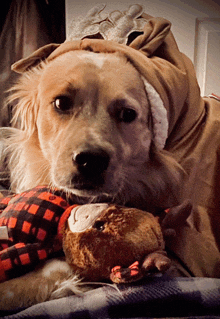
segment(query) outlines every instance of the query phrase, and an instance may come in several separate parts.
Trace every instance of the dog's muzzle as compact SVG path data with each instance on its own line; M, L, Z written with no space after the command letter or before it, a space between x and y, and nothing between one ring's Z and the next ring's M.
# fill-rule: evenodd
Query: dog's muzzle
M74 188L81 190L89 190L96 189L100 187L104 184L105 172L109 166L110 158L109 154L105 150L101 149L89 149L78 152L75 152L72 159L74 164L77 168L77 173L73 176L72 181Z

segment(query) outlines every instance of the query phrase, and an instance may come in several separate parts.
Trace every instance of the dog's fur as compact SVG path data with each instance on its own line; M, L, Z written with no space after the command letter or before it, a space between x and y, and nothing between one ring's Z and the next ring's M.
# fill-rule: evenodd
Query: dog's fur
M8 166L10 170L12 191L20 192L40 184L45 184L62 189L71 195L76 195L79 202L111 201L117 203L151 210L155 207L167 207L177 204L183 171L174 159L164 151L158 151L154 145L151 116L151 108L143 79L136 69L123 57L116 53L112 54L98 54L90 52L76 51L71 51L60 56L48 63L44 62L23 74L18 83L14 86L11 101L18 100L13 122L20 125L21 130L3 129L1 134L8 137L5 141L5 149L4 153L8 161ZM97 172L97 176L88 176L81 174L74 160L75 156L84 152L101 152L108 156L109 161L104 169ZM68 110L63 112L56 108L60 98L67 104ZM123 119L131 109L133 118L128 121Z
M27 273L26 275L0 283L0 311L6 311L18 308L28 307L41 302L60 298L75 294L80 294L94 287L98 286L98 283L91 284L84 282L75 274L73 272L70 266L62 259L53 259L48 261L42 266L38 267L34 272Z
M167 152L158 150L155 146L150 99L143 79L131 63L117 53L111 54L98 54L80 51L74 51L63 54L50 62L43 62L23 74L18 82L12 89L13 93L10 98L10 102L17 103L14 115L14 124L20 128L4 128L0 129L2 140L0 147L2 162L7 162L10 173L12 191L20 192L41 184L57 187L65 191L78 203L107 201L152 211L157 208L165 208L178 204L182 179L184 175L183 170ZM69 289L74 291L80 289L74 274L61 270L59 261L53 261L54 271L46 272L51 263L38 271L2 284L4 309L10 309L16 300L16 306L27 306L38 302L68 294ZM98 163L102 168L96 168L96 156L89 168L92 172L83 171L85 162L79 163L75 161L78 154L99 154ZM62 102L67 103L67 110L62 112L59 108ZM36 293L36 286L40 287L41 292ZM46 278L47 284L39 285ZM7 283L7 289L3 288ZM57 277L62 279L57 281Z

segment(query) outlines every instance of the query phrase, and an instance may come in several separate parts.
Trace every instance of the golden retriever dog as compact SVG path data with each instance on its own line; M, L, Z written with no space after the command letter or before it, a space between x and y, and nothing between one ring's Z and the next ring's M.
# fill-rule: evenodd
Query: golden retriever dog
M84 50L71 50L58 55L54 59L41 58L41 51L26 59L33 65L23 72L17 83L12 88L9 102L15 105L13 122L14 128L0 128L0 154L2 163L6 163L10 173L11 190L18 193L39 185L45 185L62 190L68 195L71 201L79 204L99 202L105 202L134 207L153 212L177 205L181 200L181 187L185 174L182 168L177 162L164 148L168 134L168 119L167 112L159 95L126 56L119 52L97 53ZM65 261L54 259L33 272L0 284L1 307L6 310L14 307L29 306L36 303L87 290L86 284L81 283Z
M183 170L170 154L162 149L165 141L155 129L155 106L152 101L152 88L129 61L119 53L94 53L79 50L65 53L50 61L46 60L22 74L18 82L12 89L10 101L17 102L14 114L14 124L21 128L0 128L2 140L1 149L2 161L6 161L10 172L11 189L18 193L38 185L47 185L61 189L76 203L109 202L154 211L159 208L165 208L177 205L181 191L180 185L184 174ZM2 309L25 306L83 291L87 289L86 285L81 283L65 261L54 259L34 272L1 284ZM160 128L167 130L166 121L163 125L163 110L157 121Z
M157 208L166 208L177 204L180 193L180 182L184 174L182 169L170 155L157 147L154 129L153 110L149 90L149 85L130 62L121 53L98 53L77 50L61 54L50 62L44 61L23 74L18 82L12 89L11 101L18 101L14 115L14 122L21 129L1 128L1 135L5 137L4 154L7 159L11 178L11 187L13 191L20 192L41 184L62 189L80 203L105 201L150 210Z

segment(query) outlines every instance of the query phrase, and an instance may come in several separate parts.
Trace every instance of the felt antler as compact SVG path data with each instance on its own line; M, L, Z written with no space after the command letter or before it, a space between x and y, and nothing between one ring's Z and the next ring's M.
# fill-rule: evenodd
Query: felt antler
M100 4L96 6L89 10L85 17L80 16L76 19L73 20L70 27L70 35L67 40L69 41L81 39L87 36L91 36L99 33L99 29L100 23L106 20L107 16L105 15L101 15L101 13L104 9L105 8L105 4Z
M102 12L106 6L103 3L94 7L89 11L85 17L80 17L73 20L70 29L71 33L67 40L70 41L80 39L87 37L91 37L99 34L103 39L117 41L115 42L126 44L128 36L133 32L143 32L144 25L146 24L146 19L141 17L143 10L142 6L136 4L129 7L127 11L123 12L118 11L114 11L108 14L103 14Z
M143 28L146 23L146 19L140 18L143 11L143 7L137 4L135 5L131 5L128 10L123 13L119 11L114 11L109 14L109 21L102 22L100 25L100 32L105 40L112 40L122 44L126 44L128 36L133 32L143 32Z

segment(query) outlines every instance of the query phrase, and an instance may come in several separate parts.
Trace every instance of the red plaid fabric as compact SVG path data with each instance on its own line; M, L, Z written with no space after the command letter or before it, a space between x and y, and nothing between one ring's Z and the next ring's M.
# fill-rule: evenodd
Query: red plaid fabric
M0 281L16 277L21 275L34 268L39 261L46 259L53 250L54 240L57 234L58 225L61 217L65 210L70 206L66 200L57 190L53 191L45 187L40 186L18 195L12 197L0 199L0 207L9 204L0 214L0 226L7 226L8 234L8 239L0 240Z

